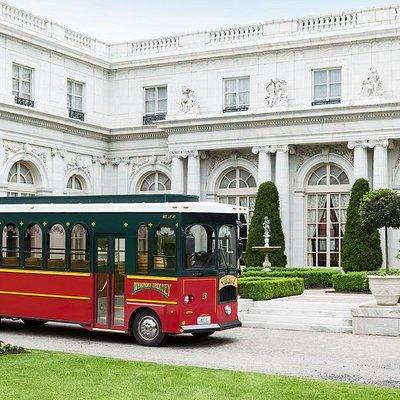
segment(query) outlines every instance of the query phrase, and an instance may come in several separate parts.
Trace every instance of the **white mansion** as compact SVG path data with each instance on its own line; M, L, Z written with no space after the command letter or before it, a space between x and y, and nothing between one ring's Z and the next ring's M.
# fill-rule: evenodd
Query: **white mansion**
M359 177L368 178L373 188L400 187L400 7L381 8L292 20L283 20L238 27L131 42L108 44L0 1L0 195L9 196L167 192L195 194L205 200L238 203L253 208L258 184L272 179L278 187L289 265L334 266L340 264L340 249L351 185ZM391 263L400 248L399 235L392 231L390 239Z

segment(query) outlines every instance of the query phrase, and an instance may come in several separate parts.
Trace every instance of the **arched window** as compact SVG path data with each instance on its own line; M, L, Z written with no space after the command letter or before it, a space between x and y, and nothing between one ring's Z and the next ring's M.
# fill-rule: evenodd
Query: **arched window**
M71 231L71 249L70 253L71 261L71 270L79 272L86 272L90 270L89 265L90 256L89 249L89 235L88 231L84 226L80 224L76 224Z
M71 194L72 193L77 194L81 194L84 190L84 185L83 180L80 176L76 175L72 175L68 180L67 185L67 192Z
M31 224L25 231L25 243L24 260L24 264L26 268L38 269L42 269L42 230L38 224Z
M257 188L257 184L253 175L245 169L241 167L237 167L228 170L220 177L217 192L218 201L224 203L243 206L249 208L249 215L247 220L243 221L243 225L240 231L240 236L243 240L244 248L246 248L249 224L251 220L254 211Z
M7 223L4 227L2 233L2 254L1 252L2 260L1 265L8 267L19 267L19 231L16 225L12 223Z
M34 180L32 172L27 164L21 161L17 161L11 168L8 175L8 186L7 195L11 197L26 196L36 196L36 189Z
M162 225L157 227L154 237L154 244L153 253L154 251L153 268L156 270L174 270L176 267L176 238L174 229L166 225Z
M54 224L49 230L47 236L48 249L47 250L47 265L48 269L53 270L64 270L66 266L65 257L66 239L66 235L64 227L60 224Z
M148 273L148 250L149 252L148 245L148 230L147 225L143 224L138 227L137 236L137 272L144 273Z
M171 182L169 177L165 174L158 171L147 174L141 182L140 187L140 192L163 192L171 190Z
M340 259L341 245L346 219L346 213L349 200L350 183L349 178L345 171L336 164L326 163L315 168L309 176L306 188L306 198L307 210L306 215L307 249L307 263L311 266L340 266Z

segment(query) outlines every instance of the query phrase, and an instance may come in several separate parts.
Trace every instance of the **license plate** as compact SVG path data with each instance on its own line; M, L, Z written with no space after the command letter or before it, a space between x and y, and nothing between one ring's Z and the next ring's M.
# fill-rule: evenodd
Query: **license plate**
M197 318L197 324L200 325L211 324L211 317L209 316L201 316Z

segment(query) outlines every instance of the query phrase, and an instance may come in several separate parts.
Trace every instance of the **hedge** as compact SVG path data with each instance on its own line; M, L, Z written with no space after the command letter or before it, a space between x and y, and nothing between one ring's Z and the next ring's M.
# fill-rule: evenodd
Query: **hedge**
M333 286L336 292L369 292L369 285L367 275L386 275L386 270L379 270L377 271L357 271L349 272L345 274L335 276L333 279ZM400 275L400 270L392 269L388 271L392 275Z
M284 297L302 294L304 290L304 281L300 278L276 278L272 279L259 277L253 278L240 278L238 283L239 285L239 292L241 297L256 300L269 300L275 298Z
M313 269L286 269L278 270L276 269L269 272L260 271L252 270L247 271L247 268L242 276L245 277L264 277L273 278L277 277L290 278L302 278L304 281L304 285L306 288L327 287L333 287L333 277L343 273L339 270Z

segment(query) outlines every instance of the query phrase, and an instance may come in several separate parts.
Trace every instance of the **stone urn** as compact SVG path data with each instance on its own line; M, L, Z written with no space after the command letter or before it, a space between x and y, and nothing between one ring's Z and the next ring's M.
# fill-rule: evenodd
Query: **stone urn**
M400 276L392 275L384 276L372 275L368 275L369 282L369 286L370 290L374 296L376 301L378 305L387 306L394 306L398 303L400 296Z

